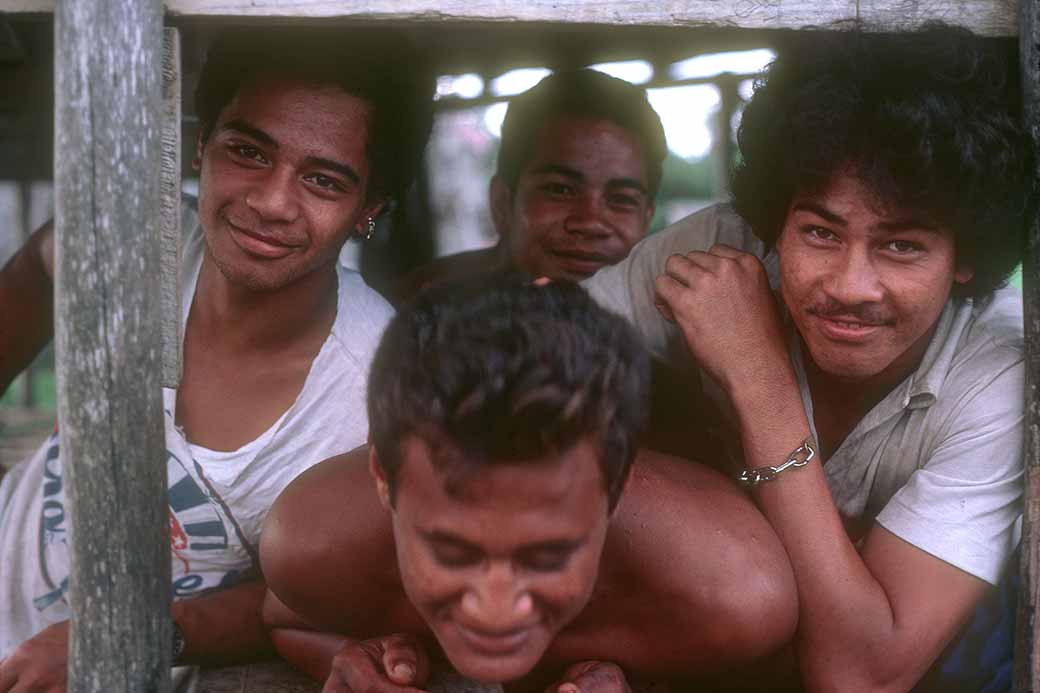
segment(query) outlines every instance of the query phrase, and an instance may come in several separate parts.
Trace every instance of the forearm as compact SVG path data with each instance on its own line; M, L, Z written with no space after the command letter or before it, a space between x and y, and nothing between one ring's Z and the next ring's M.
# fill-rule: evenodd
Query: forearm
M254 580L228 589L174 602L171 614L185 636L185 649L177 664L221 665L265 658L274 655L274 648L261 616L261 612L266 585L262 580Z
M902 655L915 649L906 641L910 634L901 631L892 605L881 584L870 571L846 533L831 496L820 456L806 467L788 469L773 480L758 485L756 492L758 502L786 549L794 572L799 598L799 626L795 644L805 685L811 690L829 689L856 690L882 689L893 684L906 688L905 679L912 665ZM769 391L745 398L738 404L747 468L778 465L811 434L808 421L793 374L787 382L773 382Z
M333 659L351 640L345 636L329 633L291 628L275 628L270 631L270 636L278 655L285 659L315 680L324 681L329 677Z
M6 390L15 377L30 364L32 360L51 339L53 332L53 241L51 223L36 232L0 271L0 327L0 393Z

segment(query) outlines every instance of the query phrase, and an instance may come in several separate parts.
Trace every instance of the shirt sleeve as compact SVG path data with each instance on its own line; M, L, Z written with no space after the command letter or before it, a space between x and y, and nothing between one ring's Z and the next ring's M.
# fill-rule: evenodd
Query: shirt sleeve
M720 204L707 207L646 238L634 247L626 259L619 263L605 268L582 284L600 305L626 318L636 329L653 355L674 367L688 367L688 360L679 330L662 316L654 302L656 278L663 273L668 257L674 254L685 254L695 250L706 251L717 243L722 243L763 256L763 246L729 205Z
M972 360L973 379L962 377L964 385L950 393L945 386L941 399L951 402L942 419L931 455L884 507L876 519L879 524L906 541L952 565L992 584L998 584L1005 562L1018 540L1018 522L1022 512L1023 478L1024 366L1020 352L1005 348L987 358L976 355Z

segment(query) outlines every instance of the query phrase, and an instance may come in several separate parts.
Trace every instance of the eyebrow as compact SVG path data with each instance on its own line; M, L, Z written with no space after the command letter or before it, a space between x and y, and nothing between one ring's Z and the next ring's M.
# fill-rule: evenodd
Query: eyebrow
M920 218L909 217L909 218L883 222L877 225L877 228L884 233L897 233L911 230L916 231L922 231L932 233L939 233L941 229L933 223Z
M517 552L525 552L541 550L575 550L587 543L588 537L582 537L577 539L552 539L540 542L535 542L517 547ZM441 530L430 530L420 529L420 534L428 541L432 543L439 543L452 544L468 550L484 553L481 547L451 533Z
M933 233L939 233L939 228L933 223L919 217L906 217L888 221L879 222L875 227L880 233L891 234L912 230ZM813 213L830 222L842 226L847 226L847 221L842 217L816 202L806 200L795 203L792 207L792 211L807 211Z
M816 215L832 223L843 226L847 226L847 221L839 215L829 210L821 204L808 200L803 200L795 203L792 207L792 212L803 211L807 211Z
M220 129L222 131L231 130L246 135L266 145L277 148L278 144L276 140L264 131L256 127L241 119L233 119L224 124Z
M548 174L558 174L576 181L584 180L584 175L580 172L564 165L549 163L537 167L531 170L531 175ZM645 194L648 193L646 186L636 179L624 177L612 179L608 182L608 187L615 187L631 188Z
M233 119L223 125L220 131L233 131L247 136L267 146L278 149L279 144L271 135L242 119ZM337 172L347 178L356 185L360 185L361 177L354 168L345 163L322 157L309 156L304 159L306 163Z

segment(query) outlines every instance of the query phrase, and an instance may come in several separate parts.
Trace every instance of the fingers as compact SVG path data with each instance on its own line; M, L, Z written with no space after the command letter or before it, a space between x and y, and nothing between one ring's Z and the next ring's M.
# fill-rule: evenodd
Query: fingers
M415 686L422 686L429 674L429 664L424 649L409 635L393 635L359 642L353 641L348 644L333 658L331 672L322 693L423 693Z
M674 254L668 257L663 273L687 285L691 274L698 270L714 274L720 272L732 262L741 265L748 263L757 263L757 258L750 254L722 244L717 244L707 251L692 251L684 255Z
M560 682L549 688L547 693L632 693L622 669L616 663L591 660L576 663L570 666L564 673Z
M764 278L764 269L756 256L722 244L717 244L708 251L693 251L684 255L674 254L667 258L663 273L655 279L655 305L664 318L672 322L677 322L678 301L683 300L688 289L700 293L706 291L708 286L742 287Z
M676 320L673 312L664 298L659 296L655 296L654 304L656 308L665 320L674 323Z
M404 635L393 635L384 639L383 646L382 664L387 676L391 681L400 685L421 686L425 683L429 673L429 663L424 649L414 638Z
M654 301L655 305L664 318L672 322L676 321L674 308L679 300L688 289L687 285L671 276L666 274L655 278L655 294Z
M751 259L755 257L748 253L724 244L715 244L707 253L717 257L738 260Z
M565 680L557 690L557 693L632 693L622 669L616 664L612 662L590 661L572 665L565 673Z

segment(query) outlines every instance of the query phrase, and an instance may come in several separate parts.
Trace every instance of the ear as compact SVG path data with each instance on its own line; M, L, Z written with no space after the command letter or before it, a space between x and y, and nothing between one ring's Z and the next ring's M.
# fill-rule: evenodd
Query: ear
M489 187L489 201L490 211L493 223L501 241L507 239L510 233L510 223L513 200L513 192L505 182L496 174L491 180Z
M388 198L382 198L369 203L364 209L355 226L354 231L358 237L364 239L367 234L367 226L369 219L375 219L384 209L388 203Z
M954 281L958 284L964 284L970 281L974 278L974 268L961 264L955 268Z
M387 510L391 510L390 494L387 480L383 469L379 461L378 452L375 446L371 446L369 457L369 471L375 483L378 496L383 507Z

